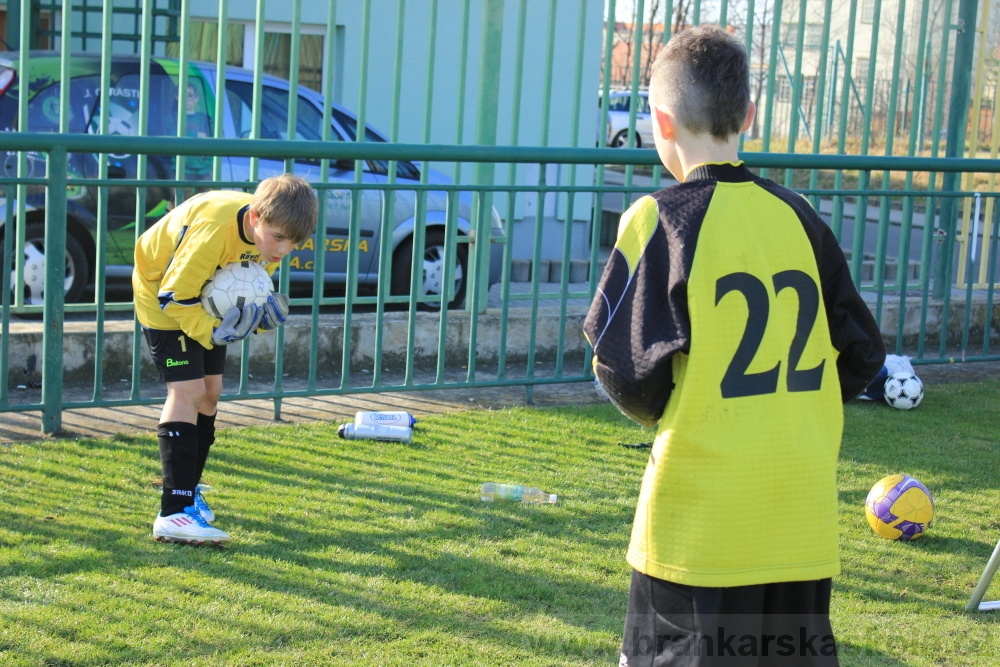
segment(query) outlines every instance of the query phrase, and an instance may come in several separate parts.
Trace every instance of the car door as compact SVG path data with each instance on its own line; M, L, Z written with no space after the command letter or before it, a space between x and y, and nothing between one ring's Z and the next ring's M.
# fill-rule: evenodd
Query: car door
M348 237L352 212L352 190L336 187L320 188L320 199L326 202L325 282L344 283L347 277ZM363 189L360 194L359 233L356 243L358 250L358 280L363 283L369 281L369 273L375 252L383 202L381 190ZM273 82L265 82L263 86L259 136L264 139L287 139L289 91ZM251 81L235 77L231 79L226 77L226 95L235 133L241 138L249 138L253 131L252 103L253 99L253 86ZM296 134L292 139L310 141L322 141L322 112L317 100L300 92L297 99ZM312 279L316 259L314 241L310 238L288 256L292 279L301 283ZM353 161L331 164L327 183L355 183L356 174ZM316 185L321 181L319 160L296 159L294 172ZM257 180L285 172L284 160L263 158L259 162ZM251 162L249 158L230 158L233 180L251 180ZM362 183L375 183L376 179L367 163L363 163ZM331 140L344 140L340 134L331 129Z
M654 143L651 111L647 94L640 92L637 102L636 125L636 129L640 136L643 147L650 148L655 148Z
M391 232L416 214L416 191L395 190L393 197L393 207L392 216L389 222ZM354 141L357 136L357 118L342 108L335 106L332 109L332 117L337 131L343 135L347 141ZM420 178L419 168L411 161L397 161L396 166L396 184L418 183ZM373 182L388 184L388 172L389 160L368 160L365 167ZM377 274L380 249L381 234L375 233L370 249L372 254L372 272ZM385 143L388 139L366 124L364 135L364 143ZM439 201L444 194L431 192L427 197L428 201ZM443 202L438 208L443 209ZM388 242L393 242L391 237Z

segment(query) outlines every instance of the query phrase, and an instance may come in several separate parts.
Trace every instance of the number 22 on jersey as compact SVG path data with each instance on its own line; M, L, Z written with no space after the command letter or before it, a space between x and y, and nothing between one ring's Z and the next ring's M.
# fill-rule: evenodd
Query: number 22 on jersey
M773 295L764 280L746 272L735 272L717 278L714 303L718 307L724 300L742 298L745 303L746 318L742 328L742 335L720 383L722 398L734 398L777 393L784 367L784 383L788 392L818 391L822 384L825 359L807 367L802 367L803 354L814 332L820 305L819 288L811 276L799 270L784 270L769 276ZM777 336L788 341L779 358L766 370L750 371L768 360L759 358L769 325ZM775 317L773 303L787 292L796 294L797 310L794 318L790 317L787 308L781 309L782 316ZM738 323L734 321L732 331L740 331Z

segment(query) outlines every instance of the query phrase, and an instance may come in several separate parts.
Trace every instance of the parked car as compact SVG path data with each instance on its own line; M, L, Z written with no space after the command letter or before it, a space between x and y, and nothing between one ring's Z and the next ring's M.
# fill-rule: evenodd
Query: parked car
M630 91L609 91L608 120L606 131L606 145L610 147L627 147L629 143L628 130L629 126L630 108L633 98ZM634 99L636 106L634 147L639 148L645 147L654 148L652 124L647 91L641 90ZM598 112L598 122L600 122L600 111L601 101L599 95Z
M357 278L359 285L376 286L381 242L392 244L392 293L408 295L414 232L418 224L425 226L423 307L433 309L441 306L447 194L440 190L427 192L424 219L416 221L416 191L396 190L392 198L391 238L383 239L380 233L387 191L377 188L360 190ZM25 87L18 74L18 53L0 53L0 131L58 132L61 54L50 52L31 52L27 127L18 127L18 98ZM109 155L108 179L122 179L122 186L108 187L106 275L111 282L131 278L138 188L130 181L137 176L137 155ZM69 188L67 206L66 301L79 301L95 277L98 187L78 184ZM298 87L295 135L288 137L289 82L273 76L263 75L260 138L321 141L324 99L312 89ZM325 284L335 285L347 283L348 238L352 200L351 190L333 187L319 192L326 205ZM123 54L112 59L108 133L122 135L138 135L140 58ZM94 54L72 55L69 132L99 133L100 57ZM153 57L150 67L147 135L176 136L179 61ZM42 303L43 284L45 188L29 188L26 200L26 256L34 270L26 271L23 289L28 303ZM217 78L214 63L190 63L187 94L187 134L207 136L215 125ZM249 138L252 132L253 72L233 67L226 68L222 137ZM310 238L289 255L290 281L298 285L314 282L314 243ZM153 224L169 210L175 189L154 184L144 188L146 224ZM331 141L355 141L357 117L339 105L331 105ZM468 243L458 243L450 307L462 304L468 280ZM499 215L493 210L489 276L491 284L500 280L504 229ZM98 177L98 155L70 154L69 180ZM223 181L250 181L251 158L226 156L221 160ZM147 157L147 179L175 180L175 156L151 155ZM368 160L362 163L361 182L368 184L388 183L388 161ZM184 179L210 179L212 158L187 157ZM331 162L328 183L355 183L355 161ZM470 233L471 195L464 191L458 198L456 229L464 236ZM396 183L419 183L423 165L400 160L396 165ZM293 171L313 183L321 182L320 160L296 159ZM257 176L262 179L285 171L285 160L260 158ZM28 154L29 176L45 175L45 155ZM17 152L2 153L4 168L0 175L16 176ZM0 239L4 232L5 206L14 204L13 191L0 201ZM428 183L448 184L452 181L434 170L427 170ZM368 125L365 142L386 142L386 137Z

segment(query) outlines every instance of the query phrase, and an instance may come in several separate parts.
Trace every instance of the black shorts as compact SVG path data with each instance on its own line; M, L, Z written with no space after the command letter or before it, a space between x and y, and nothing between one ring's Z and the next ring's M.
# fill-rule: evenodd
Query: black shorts
M829 619L831 579L722 588L695 587L668 582L633 571L620 662L621 667L700 667L743 666L834 667L838 664L836 645Z
M203 378L207 375L222 375L225 365L226 345L218 345L208 349L179 330L160 330L143 327L142 330L150 350L151 356L162 380L169 382L176 382Z

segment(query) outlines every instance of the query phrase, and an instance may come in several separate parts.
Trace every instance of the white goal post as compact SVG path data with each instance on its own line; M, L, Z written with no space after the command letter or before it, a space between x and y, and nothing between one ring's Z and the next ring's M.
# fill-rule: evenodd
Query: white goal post
M966 611L995 611L1000 610L1000 601L982 601L993 579L1000 564L1000 542L998 542L989 560L983 573L980 578L966 607Z

